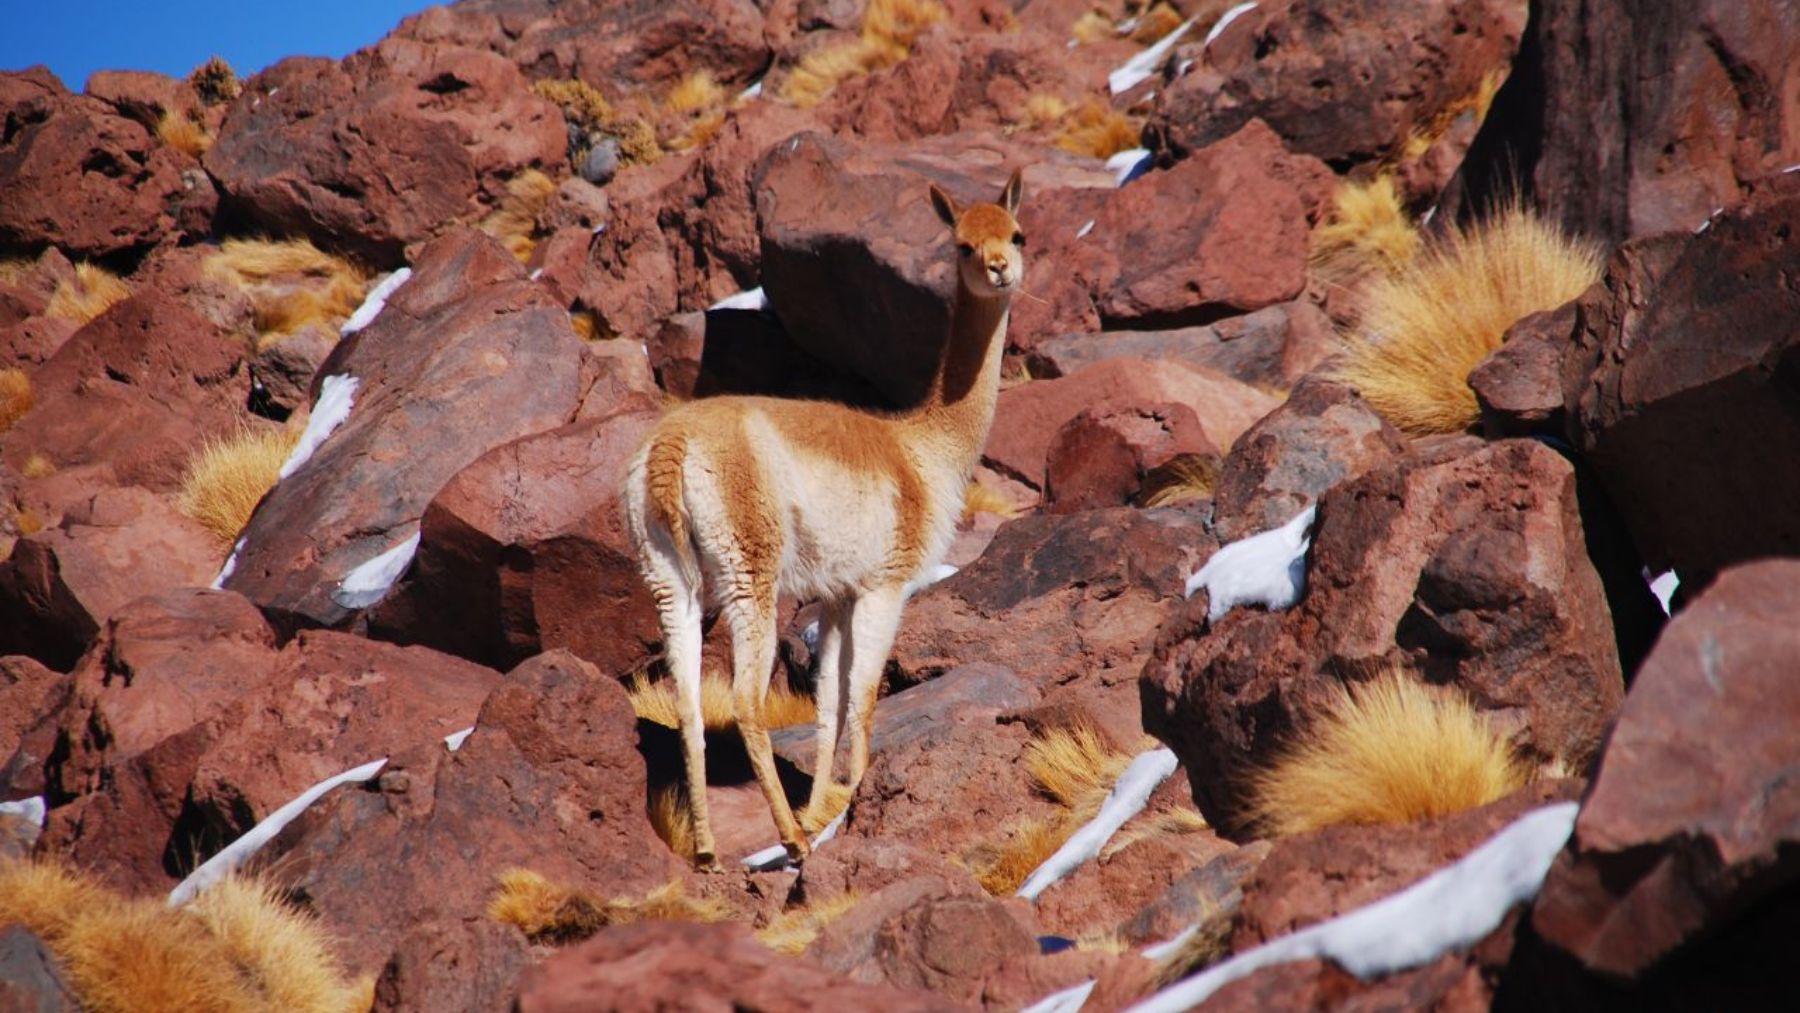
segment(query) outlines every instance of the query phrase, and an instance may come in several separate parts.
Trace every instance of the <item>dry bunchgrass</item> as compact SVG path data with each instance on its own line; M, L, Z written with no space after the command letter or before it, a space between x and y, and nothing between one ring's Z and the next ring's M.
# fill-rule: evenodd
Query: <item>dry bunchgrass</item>
M241 85L234 71L226 61L215 55L192 72L187 80L203 103L213 105L235 99L241 92Z
M35 479L47 477L56 473L58 469L55 463L46 456L40 453L31 453L19 470L22 477L29 479Z
M131 295L130 287L120 278L103 268L88 262L75 265L74 275L59 282L52 294L45 311L46 315L84 325L90 322L113 305Z
M276 239L228 239L202 263L204 272L210 277L241 289L251 300L259 350L313 324L335 331L358 307L367 293L370 278L361 267L342 257L326 253L304 239Z
M561 109L567 121L577 126L583 133L600 132L618 140L620 167L653 163L664 154L654 128L645 116L619 110L591 85L578 79L541 80L532 84L535 92ZM585 150L577 150L575 160L577 165L585 155Z
M1036 128L1052 126L1060 122L1069 114L1070 108L1067 102L1057 95L1046 93L1035 93L1027 97L1020 126L1027 128Z
M1102 159L1139 146L1141 131L1139 125L1104 101L1091 98L1069 114L1055 138L1056 145L1063 150Z
M966 488L962 512L962 524L972 523L979 514L991 514L1004 519L1014 519L1021 515L1020 507L1002 491L971 480Z
M1423 125L1412 129L1401 143L1398 153L1398 161L1407 162L1423 157L1451 128L1458 118L1465 115L1470 116L1477 127L1485 120L1497 92L1506 79L1508 72L1500 67L1485 73L1474 92L1452 103Z
M670 728L679 728L679 709L674 680L666 679L652 682L642 672L632 675L627 687L629 696L638 717ZM817 718L816 703L812 697L794 692L781 683L772 683L764 697L763 712L767 728L778 728L815 722ZM737 722L731 686L726 680L708 677L701 680L701 704L703 727L711 733L736 728Z
M1029 876L1061 847L1081 824L1064 811L1046 818L1029 820L1016 825L1008 836L997 842L979 844L965 855L964 862L980 885L992 896L1006 896L1015 893Z
M373 1003L373 980L349 981L332 955L325 934L313 920L286 906L272 890L253 882L228 880L209 889L186 907L172 910L159 898L125 898L58 864L8 861L0 863L0 924L21 924L40 937L55 954L82 1008L97 1011L217 1011L225 1013L289 1009L303 1013L362 1013Z
M661 107L662 145L670 150L681 151L704 145L724 124L729 96L708 70L698 70L678 82L664 98Z
M802 828L809 835L817 834L847 809L853 796L853 789L848 785L834 780L827 784L821 806L816 810L809 805L796 812L796 817ZM830 771L816 771L814 776L829 776Z
M1147 473L1140 487L1139 500L1147 508L1163 507L1186 501L1211 498L1214 494L1221 472L1221 462L1217 456L1188 453L1178 455Z
M1087 726L1049 729L1034 737L1026 746L1024 762L1036 788L1058 803L1061 809L1042 819L1031 819L1016 825L1001 841L979 844L965 855L964 864L991 895L1002 896L1015 892L1030 874L1059 849L1082 824L1093 817L1132 757L1113 749L1102 734Z
M1080 16L1071 27L1071 36L1079 44L1090 44L1117 37L1118 32L1113 20L1098 10L1089 10Z
M1390 274L1413 262L1423 239L1406 212L1392 175L1381 175L1364 182L1345 182L1337 188L1327 220L1314 231L1309 258L1319 276L1332 283L1342 283L1371 272Z
M18 285L35 270L36 265L34 261L17 257L0 258L0 284L11 285Z
M166 110L159 119L155 128L156 135L164 144L198 159L209 149L212 139L204 125L185 114L174 110Z
M1138 18L1129 37L1133 42L1147 46L1160 40L1170 32L1181 26L1186 20L1183 15L1165 3L1158 2Z
M861 897L854 891L846 891L818 901L784 911L777 915L764 927L755 931L754 936L767 947L781 953L799 955L815 940L823 928L855 906Z
M1233 912L1223 908L1201 895L1198 899L1205 908L1188 937L1158 964L1154 979L1159 988L1166 987L1219 961L1229 954L1234 923Z
M1477 713L1465 697L1453 691L1430 688L1404 672L1390 671L1338 696L1328 710L1305 727L1271 764L1252 776L1250 798L1251 823L1269 834L1284 836L1341 824L1404 824L1455 813L1503 798L1527 784L1528 772L1516 756L1507 738Z
M542 172L534 168L524 170L505 184L504 192L496 207L480 224L480 229L499 240L520 263L528 261L537 244L539 236L538 221L556 191L557 183Z
M1358 331L1349 340L1335 376L1357 388L1368 402L1399 429L1417 435L1464 431L1478 420L1478 405L1466 381L1470 371L1502 344L1506 330L1526 315L1555 308L1577 297L1599 278L1604 263L1597 246L1574 238L1514 202L1495 211L1485 222L1451 232L1442 243L1424 248L1413 261L1390 275L1377 279L1363 295Z
M920 34L947 16L945 9L937 0L868 0L858 38L821 48L805 55L789 73L781 88L782 97L799 106L810 107L825 99L843 80L896 66L907 58Z
M584 890L552 882L537 872L515 867L499 874L499 888L486 910L490 919L517 927L534 943L564 944L579 941L608 926L655 920L669 921L716 922L730 917L729 907L716 898L698 898L687 895L684 880L676 879L655 888L641 898L603 899Z
M1141 841L1205 832L1210 826L1201 814L1192 808L1176 805L1138 817L1122 828L1102 849L1101 858L1107 858Z
M21 368L0 369L0 434L4 434L33 407L35 402L31 383L27 374Z
M222 545L229 545L247 524L257 504L277 480L280 469L298 440L299 429L265 427L248 429L222 440L209 440L189 459L178 500L179 510L209 530Z
M657 835L674 854L691 862L697 856L697 847L693 831L693 815L684 786L678 783L651 788L647 805L647 818Z
M614 336L606 334L600 326L597 317L593 312L585 310L575 310L570 312L570 322L572 330L579 339L586 342Z

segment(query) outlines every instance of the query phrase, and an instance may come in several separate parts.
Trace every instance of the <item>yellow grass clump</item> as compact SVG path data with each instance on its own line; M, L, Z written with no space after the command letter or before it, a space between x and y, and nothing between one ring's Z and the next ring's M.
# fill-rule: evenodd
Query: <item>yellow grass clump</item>
M1423 240L1405 210L1393 177L1383 174L1365 182L1346 182L1337 187L1328 217L1314 232L1309 258L1317 271L1328 281L1342 283L1372 271L1391 274L1412 262Z
M1203 832L1209 829L1209 825L1200 813L1189 807L1178 805L1162 809L1133 821L1121 830L1106 844L1101 853L1102 858L1109 857L1141 841L1164 837L1171 837Z
M1058 96L1046 93L1034 93L1027 98L1022 121L1020 125L1029 128L1042 127L1056 124L1067 116L1070 110L1066 101Z
M1574 239L1515 202L1496 210L1485 222L1452 231L1442 243L1424 249L1411 263L1374 283L1365 294L1358 331L1349 339L1336 377L1352 385L1395 426L1414 435L1463 431L1478 421L1478 405L1466 381L1470 371L1502 344L1506 330L1526 315L1563 306L1599 279L1604 262L1596 245Z
M1089 10L1080 16L1071 27L1071 36L1079 44L1085 45L1116 37L1118 33L1113 20L1098 10Z
M1186 19L1169 5L1165 3L1158 2L1137 19L1130 35L1131 40L1141 45L1150 45L1160 40L1170 32L1181 26Z
M1162 507L1197 499L1208 499L1213 496L1221 473L1221 461L1215 456L1189 453L1178 455L1147 473L1140 487L1139 498L1142 505L1148 508Z
M633 675L628 684L628 694L638 717L671 728L679 728L679 707L673 679L652 682L641 672ZM769 728L778 728L815 722L817 717L816 703L812 697L797 693L778 682L770 685L764 699L764 717ZM730 683L722 679L708 677L701 680L701 704L703 725L707 731L716 732L735 728L737 724Z
M532 942L562 944L583 940L606 926L653 920L706 922L726 920L731 911L719 899L689 897L684 882L678 878L655 888L641 898L602 899L586 891L552 882L532 870L514 867L499 874L499 888L486 910L490 919L519 928Z
M671 120L664 146L671 150L682 151L703 145L723 126L728 95L707 70L698 70L677 83L664 98L662 108L665 119Z
M978 845L965 856L965 863L978 882L992 896L1006 896L1015 893L1033 871L1058 850L1079 827L1079 822L1064 812L1045 819L1028 820L1014 827L1010 836L998 842Z
M251 300L259 350L312 324L335 330L359 307L368 290L368 273L345 258L326 253L304 239L253 239L228 239L202 263L206 275L241 289Z
M223 440L209 440L189 459L178 500L178 509L210 531L222 544L229 545L243 529L261 498L275 483L280 469L298 440L299 429L265 427L245 430Z
M755 931L754 936L767 947L781 953L799 955L815 940L823 928L854 907L861 897L854 891L847 891L827 898L781 912L762 928Z
M538 169L532 168L523 171L506 183L503 195L495 208L480 224L479 229L500 240L521 264L528 261L538 242L538 220L556 192L557 183Z
M1046 818L1029 820L1018 825L1001 841L978 845L965 856L965 863L987 892L998 897L1013 893L1038 866L1058 850L1081 824L1092 818L1132 757L1111 748L1101 733L1087 727L1050 729L1034 737L1027 745L1023 760L1036 788L1060 804L1061 810Z
M88 263L76 264L74 275L59 282L52 294L45 311L46 315L85 325L116 303L130 296L132 291L125 282L104 268Z
M1139 125L1101 99L1090 99L1070 114L1054 140L1058 147L1070 152L1105 159L1119 152L1138 147L1141 133Z
M647 817L653 829L674 854L691 862L697 854L697 847L693 834L693 817L684 786L678 783L651 788L647 805Z
M1529 776L1505 736L1492 727L1460 693L1428 687L1405 673L1392 670L1352 690L1342 692L1328 710L1304 729L1276 760L1251 778L1251 823L1272 834L1285 836L1340 824L1403 824L1446 815L1499 800L1526 785Z
M1486 72L1473 93L1453 102L1422 126L1412 129L1401 143L1397 159L1402 162L1412 161L1422 157L1448 132L1457 119L1464 115L1470 115L1477 127L1485 120L1497 92L1506 79L1507 71L1502 67Z
M235 99L241 92L241 85L234 71L226 61L215 55L192 72L187 80L203 103L213 105Z
M31 453L19 470L23 478L32 479L47 477L56 473L58 469L54 462L41 453Z
M597 317L592 311L584 310L574 310L570 312L570 326L577 337L584 342L592 341L614 336L605 333L601 327Z
M643 115L633 115L617 109L592 85L577 79L562 80L539 80L532 85L536 93L559 107L568 121L586 132L601 132L618 140L620 166L654 163L663 153L654 128ZM576 152L575 163L579 165L586 152L584 148Z
M20 368L0 369L0 434L5 433L34 406L34 395L28 375Z
M204 155L213 140L204 125L187 115L173 110L167 110L159 119L155 128L156 136L164 143L197 159Z
M18 257L0 258L0 284L11 285L17 285L33 272L36 265L34 261Z
M971 480L966 487L962 513L962 523L968 525L980 514L990 514L1006 519L1016 519L1021 513L1018 505L1002 491Z
M937 0L868 0L858 38L821 48L805 55L790 72L781 89L783 98L801 107L810 107L821 101L845 79L889 68L902 62L908 57L917 38L932 25L947 18L947 11Z
M228 880L209 889L186 907L172 910L159 898L125 898L86 877L51 863L0 861L0 924L21 924L40 937L55 954L83 1010L124 1012L184 1010L232 1013L281 1009L314 1013L363 1013L373 1002L373 980L349 981L333 957L323 931L315 921L286 906L272 890L253 882Z

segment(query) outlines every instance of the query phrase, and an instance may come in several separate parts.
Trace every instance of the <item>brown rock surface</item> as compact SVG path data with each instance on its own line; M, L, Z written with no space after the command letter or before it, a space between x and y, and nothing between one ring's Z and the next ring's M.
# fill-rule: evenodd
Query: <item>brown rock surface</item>
M450 918L425 922L406 931L376 980L373 1010L379 1013L398 1010L495 1010L512 1008L519 977L531 963L530 946L515 928L481 917L460 919Z
M10 655L0 657L0 757L11 757L26 744L26 736L65 702L72 685L67 676L47 668L30 657ZM4 785L0 785L0 793L5 791Z
M1240 608L1209 629L1200 595L1167 623L1141 680L1146 727L1177 749L1203 812L1215 826L1233 827L1239 781L1246 766L1265 760L1304 714L1317 712L1338 687L1394 664L1421 668L1428 681L1454 685L1509 732L1527 759L1559 758L1578 767L1596 753L1625 689L1606 600L1586 550L1571 467L1553 451L1530 440L1485 444L1465 437L1414 450L1324 494L1308 560L1306 594L1294 608L1277 614Z
M1027 359L1033 375L1040 378L1062 377L1101 359L1121 357L1148 360L1170 359L1187 365L1208 368L1248 383L1286 387L1296 382L1324 358L1337 341L1325 313L1304 297L1205 325L1156 331L1111 330L1099 333L1078 333L1036 340Z
M682 1008L793 1011L883 1010L898 1013L936 1013L967 1008L940 996L885 986L849 982L809 961L781 956L755 940L743 926L722 924L706 925L672 922L649 922L608 929L528 970L519 982L519 1013L585 1013L602 1010L634 1013Z
M1220 451L1208 438L1193 409L1183 404L1106 401L1084 410L1062 426L1048 450L1045 464L1044 507L1053 514L1129 504L1137 500L1147 474L1180 455L1218 458Z
M1007 905L988 896L972 881L916 877L891 884L865 899L826 926L808 950L809 956L830 970L858 983L925 990L956 1002L974 1005L982 996L983 979L1008 961L1037 956L1037 939L1009 911Z
M358 383L350 416L305 464L269 492L243 533L244 546L226 586L248 595L283 625L336 625L354 613L337 595L343 578L353 569L413 536L428 503L451 478L490 449L572 420L581 398L582 351L565 314L493 239L467 231L445 236L422 251L412 279L395 291L375 323L340 344L320 374L355 376Z
M62 1013L81 1009L65 979L55 955L43 940L20 924L0 929L0 1009L12 1013Z
M1669 235L1628 244L1613 257L1604 280L1579 301L1574 344L1563 357L1563 390L1573 443L1601 477L1653 572L1672 566L1691 584L1728 565L1763 556L1800 554L1800 480L1788 463L1800 456L1800 420L1793 411L1792 374L1800 365L1800 336L1789 324L1800 311L1800 295L1784 281L1800 269L1800 248L1787 239L1800 225L1800 174L1773 181L1744 206L1724 213L1699 235Z
M654 412L635 412L603 420L579 422L500 446L458 472L431 501L421 522L421 540L412 575L371 615L371 632L378 637L431 646L496 667L508 667L544 650L565 646L610 674L627 673L646 661L661 638L654 608L643 586L619 501L625 466L657 417Z
M1613 978L1639 978L1663 960L1725 930L1764 899L1788 892L1800 876L1795 847L1797 798L1789 774L1800 761L1800 742L1792 733L1800 694L1790 672L1800 641L1792 616L1800 562L1769 559L1729 569L1671 622L1639 671L1613 731L1569 846L1558 859L1532 913L1532 925L1541 936L1594 971Z
M1577 319L1575 302L1558 309L1525 317L1508 329L1504 344L1471 372L1467 379L1480 407L1483 433L1491 439L1545 433L1560 436L1566 428L1562 383L1562 366Z

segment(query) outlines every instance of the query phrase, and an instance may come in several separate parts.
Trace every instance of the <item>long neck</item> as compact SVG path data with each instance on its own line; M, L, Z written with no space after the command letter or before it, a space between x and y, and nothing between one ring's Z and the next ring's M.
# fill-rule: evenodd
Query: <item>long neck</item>
M906 418L909 426L951 458L958 472L966 475L979 457L993 420L1010 303L1009 297L979 298L959 284L953 308L951 332L943 356L925 400Z

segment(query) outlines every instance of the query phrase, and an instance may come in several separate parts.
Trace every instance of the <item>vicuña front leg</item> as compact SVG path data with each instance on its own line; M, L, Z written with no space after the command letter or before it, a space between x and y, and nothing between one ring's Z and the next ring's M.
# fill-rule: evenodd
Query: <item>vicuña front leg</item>
M718 871L719 867L709 815L706 791L705 744L701 697L702 612L697 590L683 587L678 578L672 578L667 585L655 589L665 644L665 660L676 686L679 725L683 748L686 785L696 851L695 864L704 871Z
M881 678L899 623L905 599L903 586L890 586L869 592L856 599L850 622L850 633L845 648L851 654L848 682L848 717L851 746L849 785L852 792L859 786L868 764L873 714Z
M817 719L813 779L807 806L808 819L815 822L831 803L835 757L845 695L839 691L848 679L846 664L849 656L842 651L844 627L849 612L846 604L824 603L819 620L819 635L815 658Z
M781 841L794 862L804 858L810 847L788 802L776 766L764 714L764 702L776 655L775 597L772 584L753 599L739 600L727 608L727 615L732 627L734 666L733 689L734 714L754 772L768 802Z

